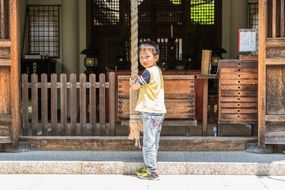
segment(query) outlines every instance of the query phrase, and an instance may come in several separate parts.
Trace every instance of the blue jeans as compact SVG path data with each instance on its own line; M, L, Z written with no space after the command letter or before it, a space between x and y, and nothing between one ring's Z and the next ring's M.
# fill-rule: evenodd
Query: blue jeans
M165 115L166 114L160 113L142 113L141 115L143 123L143 146L142 150L144 162L145 166L151 171L156 171L157 169L157 156L159 147L160 131L161 133L162 123L164 119Z

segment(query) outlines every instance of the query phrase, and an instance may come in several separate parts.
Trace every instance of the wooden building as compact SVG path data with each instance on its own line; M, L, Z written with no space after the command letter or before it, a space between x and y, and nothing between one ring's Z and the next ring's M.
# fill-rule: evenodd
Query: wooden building
M81 1L73 0L0 0L0 143L13 144L18 145L19 135L46 136L88 136L92 135L107 136L119 135L116 131L118 123L126 121L128 113L128 97L125 93L130 66L129 56L130 42L130 2L126 0L112 0L108 1L92 0ZM207 135L208 91L207 84L212 75L200 71L202 61L202 49L208 49L220 52L222 47L228 51L220 63L218 89L218 123L248 123L256 126L259 147L271 144L285 144L285 98L284 94L285 82L284 78L285 50L285 0L245 0L241 1L229 0L198 1L190 0L160 0L156 1L138 0L138 22L140 29L138 37L140 41L151 39L159 44L161 51L160 67L165 69L166 83L169 89L180 88L179 94L168 93L166 101L169 111L169 126L182 125L186 127L185 134L191 136L188 126L195 125L197 119L203 121L202 135ZM250 62L236 59L238 43L238 28L258 28L258 59ZM84 64L90 67L95 74L82 74L86 69ZM59 76L50 73L67 73ZM86 55L90 62L84 63ZM29 75L47 73L48 75ZM100 73L111 74L107 77Z

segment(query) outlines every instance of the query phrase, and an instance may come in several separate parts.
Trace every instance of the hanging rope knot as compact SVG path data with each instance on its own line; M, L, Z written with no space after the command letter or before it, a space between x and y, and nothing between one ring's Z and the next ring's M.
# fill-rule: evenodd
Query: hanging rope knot
M140 141L140 134L143 130L143 127L141 119L139 115L130 115L129 125L130 131L128 138L128 139L136 141L135 142L135 146L141 148Z

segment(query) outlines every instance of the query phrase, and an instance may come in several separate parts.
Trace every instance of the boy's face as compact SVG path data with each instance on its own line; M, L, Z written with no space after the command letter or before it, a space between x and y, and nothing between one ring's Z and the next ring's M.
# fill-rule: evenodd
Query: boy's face
M139 59L141 64L144 68L148 68L153 66L154 65L155 65L159 58L159 55L154 55L152 51L150 50L143 50L139 52Z

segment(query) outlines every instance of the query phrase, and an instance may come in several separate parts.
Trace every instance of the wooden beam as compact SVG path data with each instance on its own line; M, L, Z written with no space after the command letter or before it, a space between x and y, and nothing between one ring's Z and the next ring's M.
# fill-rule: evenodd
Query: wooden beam
M285 122L285 115L266 115L265 117L265 121L274 122Z
M11 66L11 60L9 59L0 59L0 66Z
M0 47L10 47L11 45L11 41L9 40L5 40L1 39L0 42Z
M285 65L285 59L283 58L267 58L266 61L266 65Z
M266 46L267 48L276 47L285 47L285 38L283 37L281 37L277 39L275 38L267 38L266 41Z

